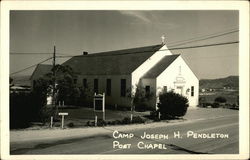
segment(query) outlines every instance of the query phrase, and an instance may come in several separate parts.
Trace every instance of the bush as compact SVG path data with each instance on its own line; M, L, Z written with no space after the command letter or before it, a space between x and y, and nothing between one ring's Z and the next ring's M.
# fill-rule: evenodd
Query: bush
M106 121L102 119L98 119L97 122L97 126L106 126L107 124L107 122Z
M172 92L163 92L159 97L159 101L158 106L160 114L161 112L161 117L162 119L166 119L184 116L186 114L188 106L188 100L187 98L175 93L171 91Z
M212 108L219 108L220 106L220 104L215 102L212 104Z
M52 115L53 117L53 121L56 122L59 120L55 118L58 118L57 115L55 117L55 109L51 107L47 108L49 107L44 107L40 110L39 117L40 117L39 120L40 121L44 123L49 122L51 118Z
M139 116L135 116L134 118L133 116L132 123L144 123L145 121L145 119L143 119Z
M75 126L73 122L72 122L67 125L67 126L71 128L73 128Z
M122 124L130 124L131 123L131 119L129 117L125 117L122 121Z
M153 93L146 93L144 88L141 86L137 86L136 91L133 98L133 104L135 108L136 111L142 112L148 110L152 110L153 108L150 103L151 100L153 96Z
M29 93L19 92L10 93L10 127L11 129L18 128L25 128L29 127L31 122L44 122L48 120L50 116L50 112L45 109L46 107L46 103L47 93L48 83L44 80L41 79L37 80L32 92Z
M214 101L216 103L226 103L227 102L226 98L219 96L220 97L216 97Z
M25 128L30 126L30 122L31 122L33 118L32 111L32 105L30 99L31 99L31 95L28 93L11 93L10 96L10 127L11 129L16 128Z
M106 122L106 121L102 119L98 119L97 122L97 126L105 126L109 123L111 122ZM87 121L86 126L95 126L95 121Z
M202 106L205 107L212 106L214 104L210 103L203 103Z
M122 123L122 121L118 120L116 120L111 122L115 125L123 124Z

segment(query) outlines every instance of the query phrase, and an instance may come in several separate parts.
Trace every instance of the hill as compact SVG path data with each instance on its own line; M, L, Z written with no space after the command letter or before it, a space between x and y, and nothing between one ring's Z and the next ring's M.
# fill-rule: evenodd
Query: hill
M13 84L20 86L30 86L30 78L29 80L30 76L23 75L25 76L16 76L12 77L13 79Z
M236 89L240 88L239 87L239 76L228 76L230 77L215 79L204 79L200 80L199 85L200 85L200 89L205 88L216 88L214 89L219 88L228 87Z

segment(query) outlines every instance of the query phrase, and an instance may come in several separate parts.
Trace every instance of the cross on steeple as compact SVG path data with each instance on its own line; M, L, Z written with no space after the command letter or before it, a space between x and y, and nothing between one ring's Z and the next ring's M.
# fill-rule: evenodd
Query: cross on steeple
M165 35L163 35L161 36L162 44L165 44Z

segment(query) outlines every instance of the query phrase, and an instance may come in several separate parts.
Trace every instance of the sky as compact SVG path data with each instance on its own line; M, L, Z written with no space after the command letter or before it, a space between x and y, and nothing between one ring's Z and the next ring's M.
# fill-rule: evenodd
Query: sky
M195 10L191 11L176 10L157 10L138 11L132 10L108 10L104 11L100 10L83 10L81 11L11 11L10 16L10 73L18 71L22 69L38 63L52 56L53 52L53 47L55 44L57 55L81 55L83 51L87 51L89 54L99 52L123 49L139 47L161 43L161 36L165 34L165 38L166 45L170 48L182 42L198 39L198 41L177 46L176 47L194 46L235 41L239 41L239 37L238 31L206 40L199 40L209 36L228 32L238 30L239 26L239 16L238 11L219 11L213 10L207 11ZM235 44L198 48L173 50L172 54L181 54L183 58L195 74L200 79L207 79L220 78L239 74L239 44ZM30 69L14 75L31 75L35 67ZM60 64L69 58L57 58L56 62ZM43 64L53 64L50 60Z

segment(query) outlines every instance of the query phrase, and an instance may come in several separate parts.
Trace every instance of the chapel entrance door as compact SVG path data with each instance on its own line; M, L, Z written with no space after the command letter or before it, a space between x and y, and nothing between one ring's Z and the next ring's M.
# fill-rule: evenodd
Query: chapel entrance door
M178 94L183 95L183 87L181 86L177 86L175 92Z

